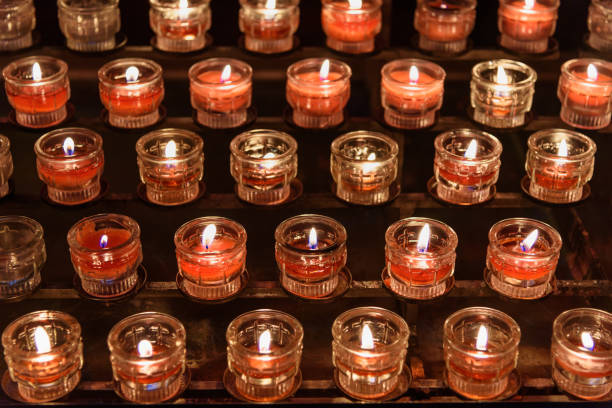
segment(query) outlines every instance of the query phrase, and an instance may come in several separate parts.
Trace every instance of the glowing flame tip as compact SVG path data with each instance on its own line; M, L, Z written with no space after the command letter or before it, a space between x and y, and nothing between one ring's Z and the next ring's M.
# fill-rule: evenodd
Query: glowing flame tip
M417 83L419 79L419 71L417 67L413 65L413 66L410 67L409 74L409 79L410 83Z
M311 250L317 249L318 245L318 240L317 233L314 227L312 228L311 229L309 235L309 241L308 245Z
M421 230L418 237L417 244L417 251L420 253L424 253L428 250L431 233L431 230L429 224L425 224Z
M267 9L275 9L276 7L276 0L267 0L264 7Z
M373 161L376 160L376 153L372 152L367 156L367 160L369 161Z
M40 81L42 78L42 73L41 68L38 62L35 62L32 67L32 79L35 81Z
M581 334L581 338L582 346L588 350L593 351L595 347L595 344L593 338L589 332L582 332Z
M507 85L511 83L509 76L506 73L505 69L500 64L497 69L496 77L495 82L499 83L497 84Z
M215 238L217 230L215 224L209 224L204 230L201 237L201 242L204 247L208 250Z
M43 327L39 326L34 329L34 341L37 353L47 353L51 351L51 345L49 336L46 330Z
M565 157L569 156L568 155L568 147L567 143L565 139L562 139L559 145L558 150L558 156Z
M525 8L528 9L533 9L535 5L535 0L525 0Z
M72 156L74 155L75 147L74 140L70 137L68 137L64 140L63 145L63 150L66 156Z
M259 353L265 354L270 353L271 349L270 347L271 345L271 332L267 329L259 336L258 341L258 349Z
M224 83L230 81L232 70L231 65L228 64L227 66L226 64L221 74L221 78L220 79L221 83Z
M367 350L373 350L375 347L373 335L371 330L368 324L364 324L362 329L361 336L361 348Z
M527 252L532 249L539 236L539 231L538 229L534 229L534 230L530 232L526 238L520 243L521 250L524 252Z
M99 247L103 249L105 249L108 245L108 236L105 234L103 234L100 239L99 243Z
M137 347L138 351L138 355L143 358L147 358L152 356L153 354L153 348L152 344L148 339L144 339L139 342Z
M588 80L595 81L598 79L598 72L597 67L593 64L589 64L587 68L587 76Z
M177 153L177 146L175 141L171 140L166 144L164 151L164 156L167 158L172 158L176 157Z
M181 9L185 9L189 7L189 0L180 0L179 3L179 8Z
M487 350L488 340L488 333L487 328L483 325L481 325L478 332L476 342L476 349L480 351L485 351Z
M321 66L319 74L320 80L323 81L328 80L330 69L330 62L327 58L326 60L324 60Z
M469 144L468 147L465 152L464 157L468 159L475 159L477 154L478 148L478 144L476 139L472 139Z
M140 74L138 68L134 66L129 66L131 67L128 67L125 73L125 78L127 83L130 83L138 81Z
M361 9L363 4L362 1L363 0L348 0L349 4L349 9Z

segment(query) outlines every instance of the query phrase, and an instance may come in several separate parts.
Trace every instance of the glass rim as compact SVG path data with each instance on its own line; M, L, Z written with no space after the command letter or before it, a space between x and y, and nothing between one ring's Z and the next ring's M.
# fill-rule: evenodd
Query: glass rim
M612 86L612 76L606 82L599 79L596 81L592 81L585 78L581 78L577 76L572 72L572 68L582 65L586 65L587 66L592 64L598 68L603 67L612 72L612 62L595 58L577 58L566 61L561 67L561 72L563 76L567 76L571 80L590 87L603 87Z
M209 58L195 63L188 69L188 77L190 81L190 84L194 84L200 86L224 86L224 87L241 85L252 81L253 69L249 64L240 60L234 58L218 57L216 58ZM201 73L199 72L202 68L214 66L212 65L229 65L232 67L236 67L245 73L241 78L236 81L230 81L223 83L214 83L201 81L197 76Z
M349 81L352 76L352 70L349 65L342 61L332 58L316 58L308 58L300 60L290 65L287 69L287 79L301 85L305 86L328 87L332 85ZM333 79L328 79L324 82L317 82L301 80L297 74L298 70L304 67L312 65L318 67L322 65L325 60L329 60L330 66L330 72L332 72L332 67L334 67L340 72L340 77ZM312 72L318 72L316 70Z
M562 247L562 237L556 229L548 224L538 220L522 217L515 217L501 220L495 223L490 229L488 234L489 244L505 254L523 257L533 259L550 257L559 253ZM550 248L542 253L533 254L531 253L518 253L514 251L510 251L504 247L499 245L497 235L501 230L503 228L519 224L528 224L532 225L540 230L545 232L550 238L551 242Z
M300 3L300 0L276 0L275 10L282 10L294 8L298 7ZM264 7L265 5L265 0L239 0L240 6L247 8L259 9L268 10Z
M539 156L550 159L559 159L571 162L582 161L590 158L594 156L597 150L596 143L589 137L579 132L571 130L559 128L554 128L552 129L546 129L538 131L530 135L527 142L529 150ZM547 136L552 136L559 134L565 135L569 138L574 138L579 140L588 146L587 151L577 154L565 156L556 155L542 150L538 144L539 140Z
M446 78L446 70L438 64L427 60L416 58L404 58L398 59L389 62L384 65L381 70L381 80L400 87L414 89L414 88L427 89L444 82ZM391 71L402 66L413 67L411 66L422 67L426 67L437 75L432 82L425 84L407 82L394 79L391 75Z
M439 134L434 141L434 147L437 152L451 156L456 159L466 163L478 164L479 163L498 160L503 150L503 146L499 139L490 133L478 129L462 128L457 129L453 129ZM449 151L445 148L444 143L447 139L456 136L468 136L473 135L474 139L487 140L493 145L493 151L483 156L472 158L466 158L466 157Z
M458 237L454 229L447 224L437 220L425 217L408 217L396 221L388 227L385 233L385 242L388 249L404 252L407 255L423 258L439 258L455 252L458 245ZM421 223L432 225L447 232L448 238L447 237L448 242L440 252L435 254L424 254L417 252L410 251L399 245L393 235L400 229L415 224L417 225Z
M60 59L48 56L43 56L35 55L18 59L8 64L2 71L2 75L5 81L14 85L33 87L36 87L49 84L64 79L68 71L68 66L66 62ZM20 66L25 65L32 65L36 62L43 62L57 64L58 68L57 72L49 76L38 81L23 79L14 76L11 71Z
M523 62L507 59L495 59L493 60L483 61L474 65L471 72L472 74L472 80L477 80L492 86L501 86L517 88L532 86L534 85L537 79L537 74L535 70ZM494 70L501 65L504 69L508 69L518 71L526 75L527 77L521 81L508 84L500 84L482 76L482 72L486 69Z
M187 10L200 8L204 8L208 7L211 0L188 0L188 5L184 9L180 7L180 2L169 0L171 1L155 0L149 0L150 7L160 10Z
M175 161L183 161L188 160L197 155L202 154L204 143L202 138L194 132L188 130L175 128L165 128L163 129L158 129L147 133L138 139L135 146L136 150L138 156L147 160L148 161L162 164L168 162ZM145 144L157 137L169 136L170 135L175 135L189 139L194 141L194 146L190 151L174 157L167 157L155 155L150 153L145 150Z
M145 86L148 86L152 83L162 78L163 69L160 64L150 59L142 58L120 58L109 61L99 68L97 74L100 82L106 85L120 85L129 89L138 88ZM121 65L138 66L145 66L153 71L150 77L141 79L139 77L138 82L130 83L116 82L107 76L110 69Z
M342 158L343 161L354 163L368 163L368 160L361 160L348 157L342 153L341 146L347 142L354 139L372 139L384 142L390 147L389 157L383 160L375 160L374 163L387 163L397 159L397 157L399 150L399 145L393 138L380 132L364 130L358 130L343 134L332 141L331 148L331 153L335 156Z
M73 12L90 13L105 11L112 9L118 8L119 0L107 0L109 4L98 4L91 6L75 6L66 4L66 0L57 0L58 8L64 10Z
M20 215L2 215L0 218L0 226L4 223L11 222L18 222L31 228L33 232L33 236L29 242L21 246L5 251L0 251L0 257L31 249L40 243L44 238L44 230L41 224L37 221L29 217L24 216Z
M231 140L230 145L230 152L242 162L259 163L269 163L293 157L297 153L298 145L296 140L290 135L284 132L270 129L254 129L240 133ZM254 158L247 155L240 149L240 145L252 137L267 137L279 139L288 146L287 150L281 154L272 158Z
M284 220L276 227L274 236L277 245L281 246L285 251L289 251L297 253L301 255L320 256L320 255L332 252L346 245L347 235L346 229L341 223L334 219L323 215L313 214L301 214ZM287 241L284 233L294 225L303 221L310 221L313 223L324 223L336 232L337 238L333 244L323 249L319 249L311 250L296 248Z
M500 0L500 8L502 7L520 11L521 14L536 15L544 13L542 12L547 12L554 11L558 9L560 4L560 0L549 0L552 4L544 4L536 0L537 3L546 8L546 10L526 9L521 6L514 5L515 0Z
M103 153L103 138L96 132L86 128L74 127L56 129L46 133L39 137L35 143L34 148L35 153L38 159L43 159L51 161L56 161L64 163L72 163L92 159L99 155L101 153ZM45 152L42 146L48 139L63 134L67 135L65 137L76 134L83 135L93 141L93 149L89 152L83 155L63 156L54 156Z
M553 342L556 341L563 347L565 352L569 352L576 356L583 357L588 356L589 359L602 360L612 360L612 350L600 351L590 351L584 350L569 341L563 332L564 326L570 318L585 316L606 320L612 325L612 314L603 310L583 307L567 310L558 315L553 322Z
M442 13L447 14L451 14L455 15L469 13L476 9L477 0L462 0L467 4L457 9L443 10L437 9L433 9L429 3L430 0L418 0L418 6L422 6L428 10Z
M329 8L342 12L350 14L362 14L374 12L378 11L382 5L382 0L365 0L364 3L367 2L370 4L366 7L363 3L361 8L357 9L349 9L344 6L347 2L340 0L321 0L323 8ZM340 4L344 5L341 8Z
M134 245L135 242L139 242L140 238L140 228L138 223L132 218L125 215L113 213L102 213L83 218L74 224L67 233L67 240L71 251L75 250L81 253L92 254L98 254L119 251L123 249ZM119 245L113 247L92 249L84 247L76 238L77 231L84 225L90 222L103 221L109 219L122 225L126 230L130 232L130 236L128 240Z
M222 254L228 254L240 251L245 247L248 238L246 230L241 224L229 218L217 216L205 216L190 220L181 225L176 231L174 235L174 243L177 251L180 251L191 255L212 256L218 256ZM213 224L217 225L221 224L232 229L236 232L237 238L233 247L227 249L203 252L196 251L184 244L185 236L189 228L199 227L202 225L211 225Z
M8 137L2 134L0 134L0 153L4 154L9 152L10 150L11 145L10 140Z
M34 7L33 0L14 0L12 5L10 4L0 4L0 11L4 12L11 11L16 11L22 9L24 9L30 6Z

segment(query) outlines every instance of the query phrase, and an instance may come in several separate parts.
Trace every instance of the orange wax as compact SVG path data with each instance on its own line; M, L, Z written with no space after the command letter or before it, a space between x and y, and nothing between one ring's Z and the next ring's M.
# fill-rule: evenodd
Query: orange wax
M549 261L537 263L537 261L533 263L529 263L529 268L519 266L505 262L497 256L491 256L490 261L494 269L507 277L519 280L537 280L547 276L554 271L556 264L551 264ZM502 247L507 251L516 253L518 257L521 254L536 254L545 252L547 249L538 241L534 244L532 248L526 252L522 251L520 244L524 239L521 237L511 237L499 241L498 245Z
M263 188L272 188L280 185L284 183L286 176L282 175L273 177L269 177L269 175L265 172L250 171L242 176L242 182L244 185Z
M47 384L55 382L61 378L66 377L80 369L80 361L77 361L63 370L56 372L57 367L59 367L59 362L54 364L52 360L51 362L39 363L34 362L29 364L33 366L39 364L44 365L46 370L49 374L43 377L40 376L34 377L26 375L18 371L14 371L14 375L19 378L25 382L29 382L35 384ZM58 359L60 358L58 355Z
M248 19L245 19L243 25L245 35L251 37L263 40L273 40L286 38L290 36L292 28L290 19L283 19L276 21L274 19L266 20L261 20L254 22Z
M439 85L434 85L435 79L426 73L419 71L418 81L414 82L410 80L409 70L398 70L390 73L391 79L402 83L406 86L414 85L414 89L408 89L390 84L383 79L382 86L385 93L386 103L395 108L402 111L416 111L418 112L436 107L439 104L443 94L443 86L441 82ZM432 85L422 89L422 85L428 85Z
M476 175L472 174L465 174L466 165L457 165L453 162L449 161L444 161L442 165L437 167L440 177L460 185L469 186L488 184L493 179L494 179L497 173L495 170L485 174L480 174Z
M67 87L51 85L42 85L34 87L25 86L21 87L6 86L7 97L10 103L17 111L27 113L43 113L56 111L66 104L69 98L69 92Z
M437 261L419 260L414 261L403 264L391 263L388 258L386 261L387 265L391 265L390 273L404 281L419 285L429 285L437 283L447 278L453 270L453 264L445 264L436 268L434 266Z
M123 89L122 85L117 85L110 87L100 84L100 97L103 104L110 111L114 114L121 116L141 116L155 111L159 106L164 95L163 87L156 86L150 87L145 91L138 91L132 95L127 89Z
M580 107L591 108L596 108L606 106L610 100L609 90L607 93L596 94L601 91L587 85L584 85L580 82L570 80L572 79L567 79L564 83L563 91L567 94L567 97L572 103L578 106L572 106L573 109L579 109ZM597 79L593 80L589 80L586 70L581 72L576 71L572 72L572 75L580 79L596 84L599 82L604 83L608 83L612 81L611 77L602 73L598 72ZM588 110L587 112L580 112L583 114L588 114ZM599 111L593 114L599 115Z
M128 372L124 372L118 368L117 371L117 375L125 381L134 382L141 384L152 384L160 382L177 374L182 370L182 364L177 364L177 366L168 371L163 372L159 371L154 375L147 375L143 374L135 376L134 378L133 371ZM166 346L157 344L151 344L153 352L151 359L155 359L156 355L166 352L168 349ZM150 358L140 356L137 350L136 350L130 354L135 357L140 357L144 363ZM151 371L151 365L146 365L147 369ZM137 364L133 364L132 367Z
M525 0L517 0L504 7L502 6L500 10L501 24L501 31L511 37L521 41L540 40L550 36L554 24L556 12L549 10L549 7L541 4L536 1L530 10L525 7Z
M199 172L197 168L193 166L191 169L183 164L167 164L142 172L145 185L153 185L157 188L161 187L169 189L174 189L183 187L194 183L199 177Z
M251 82L240 84L233 84L243 78L238 73L232 72L228 81L221 82L222 71L218 70L202 72L197 78L201 82L208 86L191 86L192 97L196 105L202 109L217 112L228 113L248 108L250 101ZM213 86L218 84L218 87Z
M514 367L512 360L507 366L499 367L499 360L484 357L487 355L482 352L483 358L476 358L465 356L463 361L459 364L456 364L453 358L449 359L448 362L453 371L459 372L461 376L480 381L488 381L509 375L513 371ZM470 366L469 370L465 369Z
M222 255L212 253L219 251L226 251L236 247L236 241L230 238L221 236L215 238L208 248L200 243L190 250L200 254L200 258L194 263L189 261L178 254L180 271L191 280L199 282L217 282L229 280L242 272L244 263L244 256L236 257L227 260L222 258ZM208 252L211 256L206 256Z
M68 167L64 169L60 169L57 167L49 167L37 160L37 168L39 176L43 182L55 188L68 190L73 189L77 189L84 185L87 185L93 178L97 177L101 169L104 165L104 158L100 157L91 161L83 163L77 168Z
M331 83L341 77L341 73L331 72L326 80L321 80L318 72L308 72L296 75L299 81L311 84L313 86L303 85L288 80L286 93L287 99L291 106L297 106L299 110L314 116L328 116L343 110L346 102L350 95L350 85L343 83ZM317 87L318 83L322 87Z
M470 33L469 25L464 20L459 23L447 23L436 18L430 18L429 13L429 9L435 9L435 13L440 13L449 12L449 14L453 14L462 8L445 0L435 0L437 1L427 3L427 7L424 7L423 11L418 12L418 18L428 22L419 24L427 29L422 34L433 41L446 42L458 41L467 37ZM453 31L448 27L454 27Z
M568 164L556 165L549 167L540 167L536 168L533 175L534 179L533 182L542 187L553 190L572 190L578 188L579 186L580 177L569 175L573 173L575 165L570 163L566 163Z
M327 36L346 42L360 42L372 39L376 36L380 29L382 19L382 15L380 11L373 13L364 13L352 14L349 9L348 0L346 4L334 4L334 9L328 10L324 9L322 12L322 27ZM369 5L365 1L365 5Z
M319 262L306 264L302 263L293 263L285 259L281 254L280 258L278 250L276 253L276 259L281 270L284 270L286 274L294 279L306 282L310 281L315 282L323 280L329 277L333 271L337 271L346 264L346 252L340 258L336 259L335 258L325 259L325 255L320 256L323 258ZM314 254L333 245L333 243L320 239L317 248L313 250L309 249L308 238L290 243L293 249L310 251Z
M165 37L175 39L192 39L198 36L203 32L205 27L204 24L193 24L191 20L186 22L171 20L162 20L158 22L162 37Z

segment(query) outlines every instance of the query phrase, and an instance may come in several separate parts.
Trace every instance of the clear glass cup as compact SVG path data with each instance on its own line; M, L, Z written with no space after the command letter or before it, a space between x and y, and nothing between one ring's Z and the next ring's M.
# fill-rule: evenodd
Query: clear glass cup
M163 51L176 52L190 52L202 49L206 46L206 34L211 25L212 18L209 4L211 0L149 0L150 4L149 19L150 27L156 35L155 40L155 47Z
M13 163L12 155L10 149L10 140L5 136L0 134L0 198L5 197L10 191L9 181L13 173L14 168Z
M501 38L500 43L502 47L521 53L543 53L547 51L549 39L554 33L556 28L557 12L560 3L559 0L533 0L533 6L529 7L528 2L524 2L520 0L500 0L498 12L498 27L501 34Z
M321 0L322 4L322 27L327 37L327 46L332 49L338 51L351 54L360 54L373 52L375 48L375 37L381 31L382 25L382 11L381 13L382 0L363 0L358 7L352 8L349 2L344 0Z
M275 0L272 8L268 8L269 3L265 0L240 0L241 8L239 14L239 30L245 34L245 48L250 51L267 54L279 53L288 51L292 49L294 44L293 36L298 28L300 20L299 0Z
M426 51L447 54L454 54L462 52L467 48L467 40L474 27L476 18L476 0L418 0L414 18L414 27L419 33L419 48Z
M609 0L591 0L591 3L589 7L588 22L589 33L588 40L588 44L593 48L600 51L609 53L612 52L612 2Z
M57 0L59 25L62 32L66 38L66 44L69 49L84 52L98 52L112 50L116 45L116 35L119 31L121 24L119 6L119 0Z
M32 32L36 25L35 8L32 0L4 0L0 6L0 51L13 51L30 47L33 43Z

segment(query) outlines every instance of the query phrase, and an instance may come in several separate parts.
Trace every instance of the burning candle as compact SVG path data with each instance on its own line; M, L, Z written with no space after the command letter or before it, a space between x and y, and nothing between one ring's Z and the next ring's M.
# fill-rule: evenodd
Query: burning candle
M49 132L40 137L36 142L34 148L37 158L36 163L39 178L46 184L47 196L53 202L64 205L75 205L88 202L100 195L101 188L100 181L104 166L104 154L102 148L102 139L100 135L90 130L83 128L64 128Z
M560 116L563 121L574 127L588 129L598 129L607 127L611 123L612 111L612 63L607 61L595 59L574 59L566 62L562 65L557 94L562 104Z
M387 124L394 127L404 129L416 129L434 125L436 112L441 108L443 99L445 74L444 69L438 65L427 61L416 59L400 59L386 64L381 70L381 100L384 111L384 117Z
M258 129L245 132L235 137L230 144L231 155L230 160L230 171L236 182L238 198L254 204L265 205L272 205L281 203L289 198L291 191L291 183L296 177L298 168L297 143L293 137L286 133L273 130Z
M2 334L2 342L6 362L11 380L16 383L19 394L26 401L30 403L39 403L53 401L63 397L71 392L77 385L81 378L81 370L83 363L83 347L81 337L81 327L75 318L65 313L57 311L44 310L30 313L18 318L6 327Z
M330 128L344 122L344 109L350 97L350 79L352 72L349 66L341 61L318 58L309 58L293 64L287 69L286 99L293 109L293 120L296 125L303 128L318 129Z
M556 28L557 12L559 5L559 0L500 0L498 15L498 27L501 33L501 38L500 42L501 46L510 50L521 53L544 53L548 48L548 43Z
M518 355L518 346L520 341L521 333L519 326L510 316L498 310L482 307L471 307L457 311L446 319L443 330L444 334L443 346L445 363L447 372L447 382L450 388L466 398L477 400L493 399L504 393L508 386L510 375L517 365Z
M490 134L482 131L470 129L456 129L438 135L434 142L435 151L434 168L434 175L436 182L436 192L438 197L445 201L461 205L482 203L492 197L499 174L501 163L500 156L502 152L502 144L497 138Z
M389 276L389 288L395 293L403 297L414 299L431 299L443 295L452 287L456 256L455 250L459 241L454 230L444 223L432 219L412 217L397 221L388 228L385 234L386 248L385 246L386 269Z
M340 270L345 267L347 257L346 240L347 236L345 228L334 219L319 215L300 215L285 220L275 230L275 252L276 260L280 273L280 283L286 290L299 297L313 299L325 297L333 293L338 285Z
M36 290L41 281L40 273L46 261L46 253L42 226L35 220L22 216L0 216L0 299L6 299L19 298L29 294Z
M419 33L419 48L426 51L450 54L464 52L467 46L467 39L474 27L476 16L476 0L419 0L415 11L414 26Z
M245 48L250 51L268 54L279 53L291 50L294 44L293 36L297 30L300 18L299 5L299 0L240 0L241 7L239 17L240 30L245 34Z
M15 110L15 118L18 124L31 128L41 128L50 127L63 121L67 115L66 104L70 97L70 88L68 76L68 66L64 61L46 56L30 56L15 61L4 68L2 72L5 82L5 89L9 103Z
M180 205L194 200L200 192L200 187L199 183L203 176L204 166L203 141L197 134L186 130L176 129L162 129L150 132L140 138L136 144L140 177L146 188L146 196L149 201L161 205Z
M612 390L612 314L602 310L587 308L580 308L563 312L554 320L551 350L552 366L552 376L556 384L565 391L579 398L590 400L605 398Z
M32 36L32 32L36 26L35 8L32 0L20 0L18 1L6 2L0 6L0 20L2 23L2 34L0 38L0 51L13 51L30 47L33 43Z
M10 148L10 140L5 136L0 134L0 198L5 197L10 191L9 180L13 173L13 162L11 153Z
M200 217L184 224L176 231L174 238L178 268L180 289L190 296L204 300L221 300L232 296L242 289L244 285L247 235L243 226L236 222L226 218L218 217Z
M515 61L502 59L482 62L474 66L472 70L471 89L471 105L474 110L473 119L478 122L490 127L499 128L511 128L523 125L526 120L526 113L531 110L533 95L535 91L534 87L537 76L536 72L525 64Z
M112 61L101 67L98 72L100 98L104 106L108 111L108 121L110 125L120 128L143 128L155 124L159 119L159 107L164 97L164 86L161 66L151 60L136 58L126 58Z
M298 379L303 346L304 331L299 321L292 316L283 312L269 309L263 309L242 314L231 322L226 331L228 372L232 374L232 384L226 384L226 388L233 387L243 398L257 402L270 402L282 400L290 396L299 384Z
M101 298L111 298L120 296L129 292L134 288L138 280L138 274L137 269L142 261L142 251L140 239L140 228L136 221L127 216L115 214L98 214L83 219L72 226L68 233L67 239L70 250L72 264L81 281L82 289L91 296Z
M525 166L529 180L529 194L535 198L552 203L572 203L582 199L584 187L592 177L594 167L596 144L588 137L580 133L563 129L547 129L532 134L528 140L528 152Z
M327 46L337 51L353 54L362 54L374 51L376 35L381 31L382 23L382 14L381 10L382 0L322 0L322 26L327 38Z
M126 400L137 403L150 404L158 403L171 399L180 393L185 384L186 360L186 330L180 321L167 314L152 312L144 312L127 317L113 326L109 333L107 340L114 380L118 383L117 394Z
M199 50L206 46L206 34L211 25L211 20L210 0L149 0L150 4L149 19L151 28L156 35L154 45L160 50L172 52L189 52Z
M252 90L252 76L253 72L251 66L241 61L228 58L212 58L194 64L189 70L191 102L192 106L197 112L197 122L208 127L218 129L234 128L243 125L247 120L247 109L251 106Z
M609 23L612 18L612 4L607 0L591 0L591 3L589 7L588 22L589 34L587 43L593 48L600 51L608 53L612 52L612 25Z
M121 23L120 19L119 0L58 0L58 16L60 29L66 38L66 44L69 49L84 52L98 52L112 50L116 45L116 35L119 31Z
M386 309L375 307L359 307L346 311L337 317L332 326L332 334L333 364L335 368L339 388L351 397L361 400L374 400L381 399L393 392L397 387L404 367L410 333L408 325L400 316Z
M398 170L398 144L391 138L381 133L366 131L356 131L342 135L333 141L331 147L331 157L330 161L331 173L335 183L334 192L340 199L351 203L365 205L377 205L388 201L394 197L394 192L399 191Z
M489 230L489 241L486 264L485 279L492 289L508 297L520 299L533 299L540 298L546 295L551 281L553 280L562 244L561 236L556 230L547 224L536 220L524 218L510 218L497 223Z

